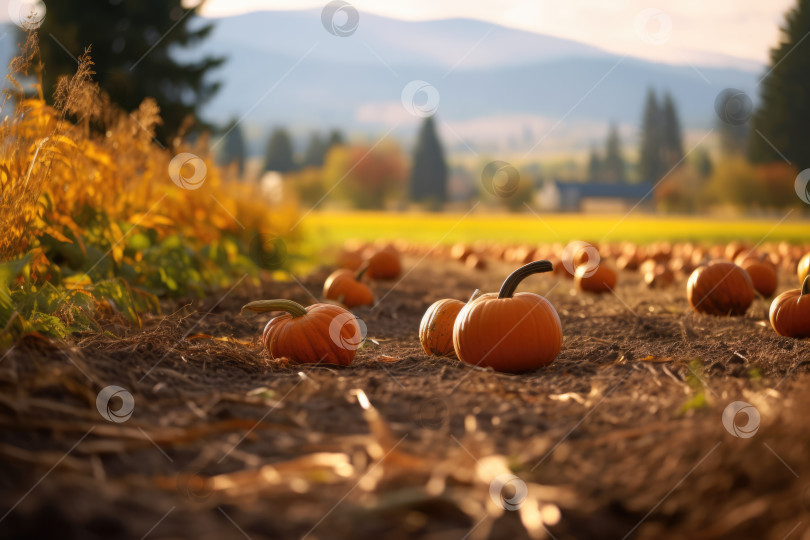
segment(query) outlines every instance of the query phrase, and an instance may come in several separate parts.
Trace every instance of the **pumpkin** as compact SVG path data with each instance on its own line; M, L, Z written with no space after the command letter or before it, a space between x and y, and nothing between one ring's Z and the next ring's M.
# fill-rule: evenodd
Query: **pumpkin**
M372 305L374 301L374 297L372 291L366 284L361 281L363 274L367 271L368 267L364 266L358 273L347 269L338 269L328 276L324 284L323 295L324 299L335 300L340 302L349 308L365 305Z
M306 364L324 363L342 365L349 365L355 357L356 351L363 338L363 334L355 316L345 309L337 305L318 303L305 308L292 300L279 299L249 302L241 309L256 312L286 312L269 321L263 330L262 342L272 359L287 358L293 363Z
M487 266L486 261L482 256L474 253L471 253L466 259L464 263L467 267L477 270L485 270Z
M776 290L778 285L778 277L776 269L764 254L761 256L739 256L737 264L748 273L751 280L756 291L766 298L770 298Z
M800 284L802 284L807 276L810 275L810 253L807 253L800 259L797 268L797 274Z
M602 293L611 291L616 286L617 276L615 271L607 265L603 263L598 266L594 269L587 265L577 266L574 277L574 284L579 290L587 292Z
M674 272L665 264L658 263L644 272L643 277L645 283L648 287L653 288L667 287L673 283L675 278Z
M338 254L336 261L337 267L353 270L357 270L365 263L361 253L356 251L341 250Z
M771 304L769 314L771 325L779 335L796 338L805 338L810 337L810 275L804 279L801 289L790 290L779 295Z
M443 299L435 302L427 309L420 323L419 332L419 340L425 353L432 356L445 356L454 357L455 353L453 345L453 329L456 317L466 303L455 299ZM480 291L476 290L471 297L471 301L480 295Z
M754 288L751 279L745 270L733 263L724 261L717 261L697 268L691 275L687 283L687 297L692 308L699 312L720 315L743 315L754 299Z
M459 359L472 365L490 367L497 371L518 373L533 370L552 362L561 350L563 338L560 319L554 307L542 296L526 292L515 294L516 288L523 279L533 274L553 271L553 265L547 261L534 261L513 272L504 282L499 292L485 294L468 302L461 310L455 320L453 331L453 342L456 355Z
M402 270L399 253L393 248L384 248L374 253L368 260L369 265L367 275L372 279L387 280L396 279L400 275Z

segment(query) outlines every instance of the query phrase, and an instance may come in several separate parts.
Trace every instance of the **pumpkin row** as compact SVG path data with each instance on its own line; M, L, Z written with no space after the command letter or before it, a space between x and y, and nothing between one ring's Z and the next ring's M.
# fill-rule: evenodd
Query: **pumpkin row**
M419 341L427 355L454 356L467 363L504 372L522 372L531 371L551 363L561 350L563 340L561 323L555 307L545 297L529 292L515 293L517 286L530 275L554 271L554 264L546 259L531 262L519 268L507 277L498 293L476 294L467 302L451 299L439 300L430 306L420 322ZM356 318L337 302L349 308L373 303L373 293L362 280L363 274L375 271L374 254L386 253L386 264L393 266L389 258L397 257L397 276L401 270L396 250L386 248L371 255L356 272L344 269L335 272L326 279L324 297L336 303L315 304L306 308L289 300L265 300L248 303L243 309L260 312L286 312L268 321L261 340L272 358L286 358L295 363L326 363L344 365L350 364L362 339L362 331ZM706 261L693 271L687 283L687 298L692 308L699 312L717 315L743 315L755 299L755 282L744 267L729 261ZM806 271L801 289L784 292L772 302L769 315L771 324L778 334L796 338L810 337L810 278ZM604 264L593 268L582 262L574 271L574 279L580 289L601 292L615 287L615 272Z

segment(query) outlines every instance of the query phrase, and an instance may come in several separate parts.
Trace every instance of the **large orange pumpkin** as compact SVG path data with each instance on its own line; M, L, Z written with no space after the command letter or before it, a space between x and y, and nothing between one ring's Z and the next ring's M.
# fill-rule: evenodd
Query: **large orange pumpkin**
M425 353L432 356L455 356L453 345L453 327L456 317L464 306L464 302L454 299L441 299L429 306L420 323L419 332L419 340Z
M355 316L342 307L332 304L314 304L306 308L290 300L279 299L255 301L247 304L241 309L257 312L274 312L281 311L285 313L270 320L265 327L261 341L273 359L286 358L294 363L307 364L324 363L342 365L349 365L355 357L356 350L362 341L363 333Z
M756 291L766 298L770 298L776 290L778 285L778 277L776 269L772 263L768 260L766 254L761 256L751 255L745 256L741 255L738 259L736 263L748 273L751 280Z
M462 361L478 366L486 366L502 372L521 372L530 371L551 363L561 350L563 338L560 319L555 309L544 297L531 293L515 293L515 289L521 281L530 275L554 270L549 261L535 261L516 270L505 280L498 294L489 293L472 300L463 307L456 318L453 330L453 340L456 356Z
M585 264L577 267L574 276L574 284L578 289L588 292L601 293L608 292L615 288L617 277L616 272L606 264L602 263L594 269Z
M369 266L367 274L370 279L386 280L396 279L401 273L401 265L399 253L393 248L384 248L374 253L369 259Z
M751 279L743 269L734 263L722 261L717 261L697 268L691 275L687 283L687 296L690 304L696 311L706 313L718 315L743 315L754 300L754 289Z
M805 338L810 337L810 275L804 281L801 289L791 290L781 294L771 304L769 316L772 327L779 335L796 338Z
M810 275L810 253L807 253L800 259L797 268L797 274L800 284L802 284L807 276Z
M325 299L334 300L342 303L349 308L365 305L372 305L374 301L373 293L369 287L361 281L363 275L366 271L368 267L364 267L358 272L345 269L339 269L332 273L326 280L324 284L323 295Z

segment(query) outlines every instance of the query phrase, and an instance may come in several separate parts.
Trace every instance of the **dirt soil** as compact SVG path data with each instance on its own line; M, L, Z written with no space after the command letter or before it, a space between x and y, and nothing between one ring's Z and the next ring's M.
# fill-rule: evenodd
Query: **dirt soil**
M637 273L622 273L616 293L597 296L574 292L571 280L546 275L528 278L520 288L546 295L559 311L565 338L563 350L552 365L528 374L508 375L424 355L417 340L418 323L428 304L441 297L468 298L475 288L495 292L511 268L498 263L482 273L455 263L408 260L403 281L374 283L378 306L355 311L368 328L368 339L349 368L290 366L270 360L256 339L269 315L239 316L239 308L251 299L284 297L311 304L328 270L289 282L245 283L202 300L164 304L164 315L145 318L139 330L110 315L103 333L82 335L62 347L32 336L3 354L0 366L0 538L123 539L192 538L196 539L521 538L727 538L786 539L810 538L810 375L810 342L776 336L767 321L768 302L758 298L744 318L698 315L687 308L684 280L665 290L648 291ZM114 384L133 396L131 417L102 417L127 405L123 393L97 406L99 391ZM752 405L724 427L723 410L738 401ZM784 274L780 291L794 286L795 277Z

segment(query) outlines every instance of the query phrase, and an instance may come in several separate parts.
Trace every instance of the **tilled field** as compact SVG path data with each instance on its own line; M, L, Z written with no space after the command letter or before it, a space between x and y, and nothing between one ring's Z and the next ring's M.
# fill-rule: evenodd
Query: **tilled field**
M685 299L685 282L658 291L645 288L636 272L621 272L615 293L598 296L575 292L570 280L548 275L530 277L520 288L546 295L559 311L565 339L561 354L551 366L528 374L506 375L423 354L416 335L425 307L442 296L467 299L475 288L494 292L511 269L500 263L483 272L456 265L409 259L403 281L373 284L379 304L355 312L367 327L368 337L350 368L290 366L271 361L256 340L269 315L239 316L241 305L259 298L289 298L308 304L318 294L327 270L291 282L243 283L205 300L163 305L165 315L146 319L140 330L110 316L103 333L80 336L63 349L33 335L4 354L0 364L0 538L126 539L443 538L810 538L810 394L810 342L778 337L767 322L768 301L757 299L745 317L716 317L692 313ZM125 389L105 405L98 392L111 384ZM735 401L750 405L724 424L723 413ZM780 291L795 287L795 276L783 275Z

